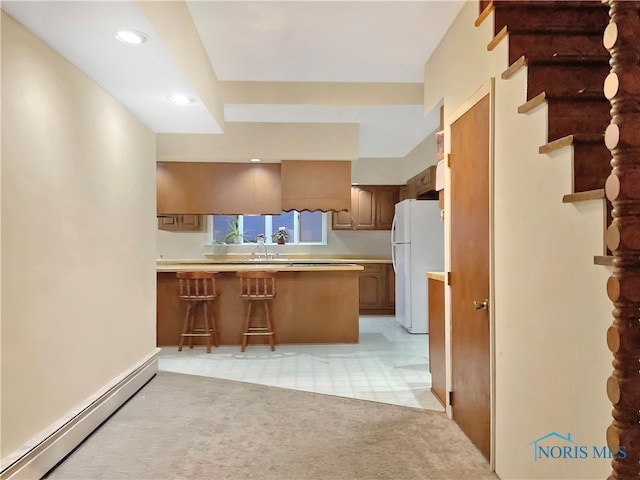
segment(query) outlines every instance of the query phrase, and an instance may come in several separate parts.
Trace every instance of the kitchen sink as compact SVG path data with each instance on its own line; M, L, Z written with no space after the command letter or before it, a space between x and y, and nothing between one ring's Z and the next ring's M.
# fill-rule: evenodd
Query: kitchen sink
M258 262L273 262L275 263L288 262L291 260L288 258L278 256L274 256L268 255L270 256L261 256L251 257L247 256L242 259L243 261Z

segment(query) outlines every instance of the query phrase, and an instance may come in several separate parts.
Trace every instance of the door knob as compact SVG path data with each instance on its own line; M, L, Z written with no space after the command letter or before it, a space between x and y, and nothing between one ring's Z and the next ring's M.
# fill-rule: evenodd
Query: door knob
M483 302L473 301L473 306L474 310L489 310L489 302L486 298Z

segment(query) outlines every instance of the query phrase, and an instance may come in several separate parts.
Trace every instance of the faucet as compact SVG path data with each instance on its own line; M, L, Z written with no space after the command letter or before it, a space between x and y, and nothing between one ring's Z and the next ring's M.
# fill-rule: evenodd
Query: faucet
M258 241L258 245L262 247L264 258L265 260L269 258L268 257L267 246L263 238L260 238Z

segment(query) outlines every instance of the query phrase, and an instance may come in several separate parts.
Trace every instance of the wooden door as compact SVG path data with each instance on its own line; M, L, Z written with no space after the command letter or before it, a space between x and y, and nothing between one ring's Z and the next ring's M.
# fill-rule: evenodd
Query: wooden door
M489 285L489 184L490 96L486 94L451 125L451 151L450 155L451 181L451 290L452 405L453 418L472 441L486 457L490 457L491 432L490 369L490 326L488 309L478 308L482 303L490 298Z

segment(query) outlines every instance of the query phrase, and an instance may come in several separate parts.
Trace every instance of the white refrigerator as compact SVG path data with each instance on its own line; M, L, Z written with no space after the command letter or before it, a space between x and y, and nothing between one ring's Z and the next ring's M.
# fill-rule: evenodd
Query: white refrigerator
M422 334L428 333L428 299L426 272L431 271L440 272L444 271L444 223L441 219L438 200L421 200L409 199L396 204L392 228L392 259L395 272L396 302L396 319L409 333Z

